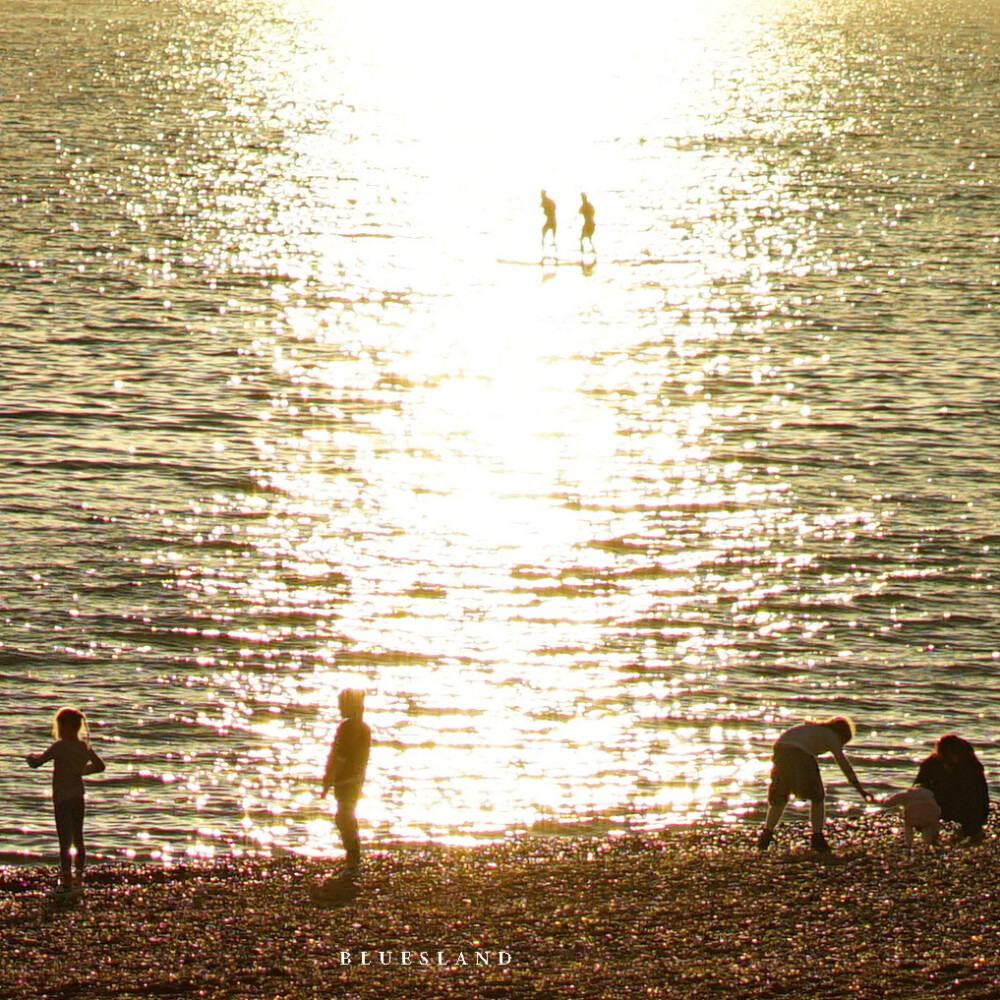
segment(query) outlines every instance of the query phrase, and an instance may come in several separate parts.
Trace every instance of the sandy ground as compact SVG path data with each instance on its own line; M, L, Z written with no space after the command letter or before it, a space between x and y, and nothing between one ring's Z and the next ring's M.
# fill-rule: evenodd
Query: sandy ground
M299 859L233 860L165 869L152 866L94 866L83 898L74 905L55 905L48 896L56 881L53 868L0 869L0 998L102 998L175 997L274 1000L278 998L625 998L918 998L1000 998L1000 856L994 839L977 848L919 846L907 858L892 818L871 815L831 824L834 858L824 861L804 850L804 830L790 824L766 856L753 850L755 830L745 826L716 826L600 840L521 838L495 846L465 849L403 847L368 853L357 897L341 905L314 902L310 893L335 869Z

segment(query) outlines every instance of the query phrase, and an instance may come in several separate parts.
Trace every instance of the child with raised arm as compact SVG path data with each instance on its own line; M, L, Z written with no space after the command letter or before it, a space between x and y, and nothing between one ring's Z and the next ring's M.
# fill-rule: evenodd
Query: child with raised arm
M325 796L332 787L337 803L335 820L346 854L345 874L349 877L356 874L360 866L360 844L356 808L364 780L369 755L371 738L370 727L363 721L364 692L356 689L345 689L340 692L338 702L343 720L338 727L329 754L323 779L321 796Z
M839 716L822 723L808 722L795 726L781 735L773 746L773 761L768 797L768 806L764 826L757 843L758 850L763 851L773 842L775 829L791 796L810 801L811 838L810 846L813 851L826 852L831 850L823 833L825 818L825 792L819 769L817 758L827 752L831 753L850 783L867 802L873 798L862 786L844 752L843 747L853 739L856 727L851 719Z
M53 762L52 792L55 822L59 843L61 873L60 892L67 894L82 892L82 881L86 858L83 830L85 811L85 797L84 776L104 772L105 764L89 744L87 724L84 715L75 708L63 708L56 715L53 727L54 743L41 754L26 756L28 765L35 769L49 761ZM75 848L75 882L72 876L73 866L70 848Z

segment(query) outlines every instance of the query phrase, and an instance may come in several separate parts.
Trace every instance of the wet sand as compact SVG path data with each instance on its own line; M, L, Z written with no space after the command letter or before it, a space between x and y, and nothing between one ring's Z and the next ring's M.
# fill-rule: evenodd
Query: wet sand
M753 851L753 827L713 826L603 839L518 838L495 846L470 849L402 847L368 853L357 898L343 905L316 905L309 892L337 867L298 859L222 861L176 867L94 865L81 903L58 908L47 900L56 875L51 867L0 869L0 998L95 998L184 997L268 1000L303 998L638 998L871 998L1000 997L1000 907L996 840L976 848L918 846L908 860L891 817L872 815L833 822L828 833L837 853L826 863L804 849L805 828L789 823L766 856Z

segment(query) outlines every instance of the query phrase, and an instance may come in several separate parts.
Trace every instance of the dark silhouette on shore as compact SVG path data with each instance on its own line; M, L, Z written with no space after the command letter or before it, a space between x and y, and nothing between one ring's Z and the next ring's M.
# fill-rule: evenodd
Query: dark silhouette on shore
M983 766L970 743L957 735L950 734L940 738L933 753L921 763L915 783L930 790L941 810L941 820L960 823L960 839L968 838L974 845L982 842L989 809L989 794Z
M87 723L83 713L73 708L63 708L57 713L53 727L55 742L41 754L26 756L29 767L37 768L49 761L53 761L52 799L59 846L60 864L60 885L58 893L65 898L77 897L83 892L83 879L86 862L86 851L83 832L85 813L85 776L105 771L105 764L90 745Z
M335 820L346 854L346 865L341 879L329 879L322 889L328 894L353 895L357 890L353 883L360 869L361 852L356 809L364 781L370 751L371 735L369 726L363 721L364 703L364 691L346 688L339 693L339 707L343 720L338 727L329 754L323 778L321 798L333 789L337 805Z
M823 832L825 820L825 791L816 758L830 752L850 783L866 801L872 800L870 794L863 788L844 752L844 748L855 736L855 727L851 718L837 717L821 723L808 722L792 727L780 736L773 747L773 762L767 798L768 807L764 825L757 842L758 850L766 850L774 840L774 832L791 796L810 802L811 850L825 854L831 851Z

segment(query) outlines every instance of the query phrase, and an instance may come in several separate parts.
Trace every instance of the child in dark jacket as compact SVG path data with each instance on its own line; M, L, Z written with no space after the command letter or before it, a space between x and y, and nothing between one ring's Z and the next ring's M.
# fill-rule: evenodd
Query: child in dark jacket
M989 794L983 766L970 743L957 735L949 734L939 739L934 753L925 759L920 766L915 783L930 790L941 809L942 820L960 823L960 839L968 838L971 843L977 844L982 842L989 809Z
M360 866L360 844L356 808L363 784L370 750L371 734L369 726L363 721L364 691L346 688L339 694L339 707L343 719L336 732L327 761L323 780L321 797L333 789L337 805L335 820L346 854L346 874L355 875Z

